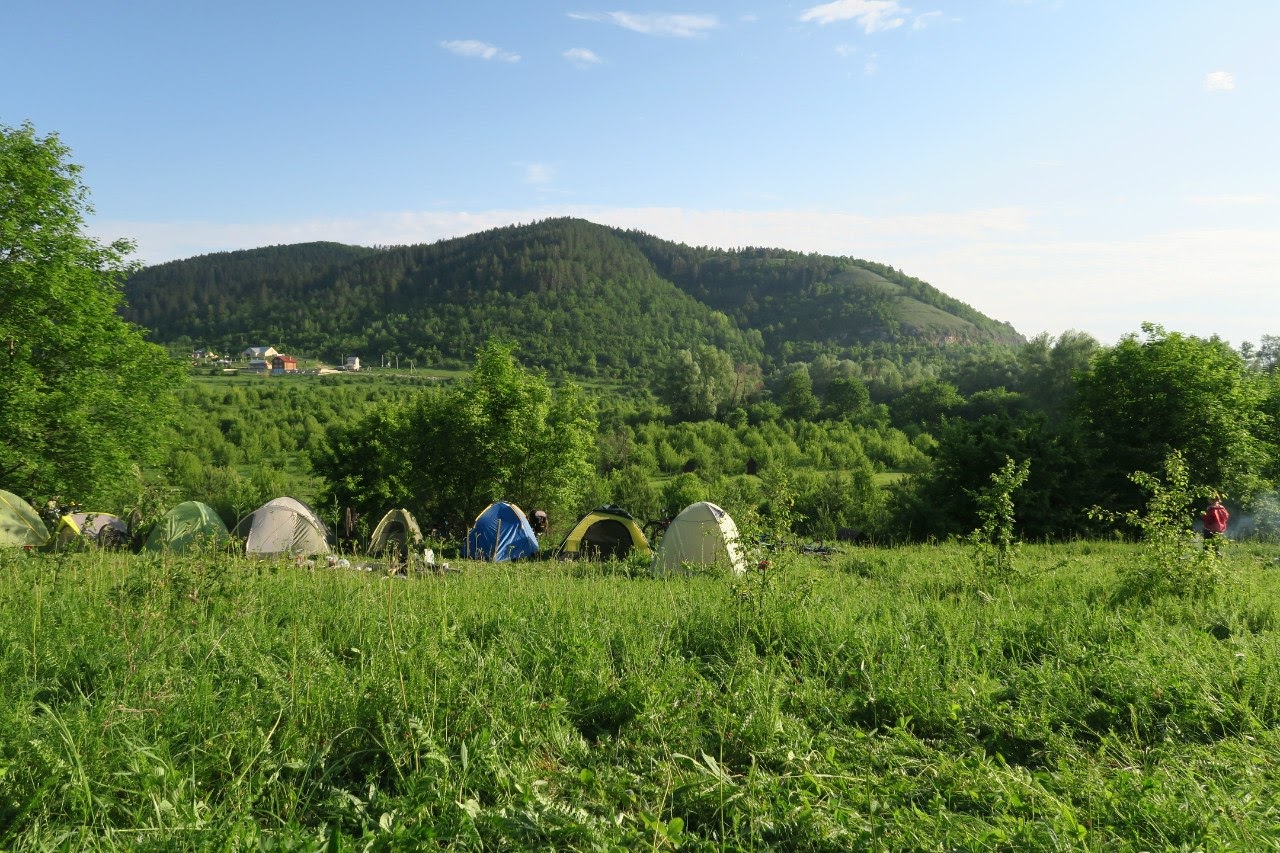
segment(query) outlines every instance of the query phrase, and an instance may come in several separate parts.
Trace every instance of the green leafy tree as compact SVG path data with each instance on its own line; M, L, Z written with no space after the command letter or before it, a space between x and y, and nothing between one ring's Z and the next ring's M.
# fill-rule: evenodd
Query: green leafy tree
M786 417L801 420L808 420L816 417L821 407L821 403L813 392L813 383L807 365L799 364L790 369L780 380L776 399Z
M942 418L963 404L964 400L955 387L949 383L934 379L927 379L907 390L889 403L892 423L900 428L914 427L933 428L940 422Z
M1095 461L1092 479L1098 486L1100 499L1123 510L1141 506L1142 492L1129 476L1130 472L1159 470L1168 454L1177 452L1185 459L1191 486L1221 490L1247 499L1265 485L1258 476L1270 460L1267 446L1261 438L1266 423L1261 410L1262 392L1241 356L1217 337L1208 340L1166 331L1158 325L1143 324L1144 341L1131 334L1114 347L1096 354L1090 371L1079 378L1077 405Z
M672 518L689 505L707 499L705 484L694 474L685 473L677 476L665 484L661 492L661 500L664 513Z
M122 320L116 313L122 302L120 283L132 267L126 259L133 246L123 239L104 246L83 234L88 192L80 180L80 166L68 162L69 150L55 135L40 138L29 124L16 129L0 126L0 323L0 483L28 495L60 494L84 502L110 503L122 498L135 463L153 464L161 457L166 426L175 409L175 390L183 380L182 369L159 347L146 342L140 329Z
M866 385L856 377L840 377L831 381L827 386L825 393L825 405L823 411L824 416L833 419L856 418L868 411L870 404L870 396Z
M671 409L674 416L681 420L704 420L713 418L729 403L733 401L738 388L742 383L729 354L713 346L700 345L692 349L682 349L676 352L664 374L660 394L661 398Z
M327 499L372 515L394 505L408 506L428 523L447 525L458 533L489 503L499 499L512 501L528 510L537 507L556 512L574 510L594 467L594 425L590 404L577 388L569 385L554 392L543 377L521 367L514 358L514 345L490 343L479 351L475 367L464 381L444 391L424 390L403 406L394 403L374 408L354 425L332 429L326 446L313 455L313 464L327 481Z

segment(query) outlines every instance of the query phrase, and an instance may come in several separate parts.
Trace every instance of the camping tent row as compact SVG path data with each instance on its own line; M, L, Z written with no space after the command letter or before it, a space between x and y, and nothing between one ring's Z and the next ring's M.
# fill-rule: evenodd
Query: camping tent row
M632 516L617 506L602 506L584 515L569 533L555 552L562 559L596 558L621 558L635 550L647 556L653 554L646 538ZM525 513L514 503L499 501L491 504L478 516L468 533L463 555L470 559L495 562L515 560L533 556L539 552L539 543Z
M632 515L611 504L585 513L556 550L561 559L624 558L633 552L652 557L655 574L675 573L690 565L720 565L737 573L745 572L745 560L738 542L738 529L727 512L711 502L699 502L686 507L670 524L655 555ZM143 547L151 551L187 552L198 547L227 547L234 536L244 541L247 555L322 555L330 552L327 530L310 506L285 496L268 502L242 519L230 534L217 513L205 503L190 501L175 506L153 526ZM469 532L463 555L475 560L502 561L532 556L538 552L538 541L524 513L514 503L496 502L482 512ZM16 495L0 489L0 546L44 546L51 538L45 524L32 507ZM394 509L385 514L371 537L370 553L410 553L424 542L416 521L407 510ZM80 513L65 517L56 535L64 545L82 537L98 545L127 540L128 528L117 518L107 514Z
M622 559L634 552L653 559L653 573L663 575L684 571L687 566L720 566L739 574L745 571L746 562L738 541L737 525L726 511L711 502L697 502L685 508L670 524L655 555L636 520L623 509L613 505L599 507L585 514L565 537L556 552L560 559ZM518 506L507 502L494 502L480 514L468 534L464 555L472 559L498 562L533 556L540 548L525 515Z
M0 489L0 546L44 546L52 540L59 547L67 547L82 542L99 545L118 545L128 542L129 530L120 519L105 513L77 513L64 516L52 538L43 521L31 506L12 493ZM286 497L272 500L243 518L235 528L234 535L244 541L246 554L263 556L288 554L299 555L325 554L329 552L326 528L311 509L296 499ZM221 548L231 545L232 535L216 512L204 502L188 501L175 506L152 527L143 545L145 550L184 553L197 548Z
M234 539L243 541L246 554L256 556L310 556L330 553L328 530L313 510L303 502L289 496L271 500L241 519L230 534L213 509L200 502L186 502L174 508L153 528L144 547L151 550L187 551L199 545L207 547L226 547ZM416 522L406 509L394 509L387 512L373 532L369 549L370 554L391 553L406 555L410 550L421 546L423 539Z

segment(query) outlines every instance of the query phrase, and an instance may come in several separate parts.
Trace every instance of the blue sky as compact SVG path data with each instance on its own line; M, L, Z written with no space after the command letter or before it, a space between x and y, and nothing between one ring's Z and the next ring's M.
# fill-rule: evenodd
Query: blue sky
M671 2L655 6L492 0L283 1L7 0L6 73L0 83L0 123L57 133L71 148L92 194L94 236L135 238L141 260L156 262L214 251L323 239L368 245L430 242L500 225L569 214L697 245L779 247L858 257L894 265L1028 334L1083 329L1109 344L1149 320L1181 332L1241 342L1280 332L1280 2L1160 0L840 0L824 3Z

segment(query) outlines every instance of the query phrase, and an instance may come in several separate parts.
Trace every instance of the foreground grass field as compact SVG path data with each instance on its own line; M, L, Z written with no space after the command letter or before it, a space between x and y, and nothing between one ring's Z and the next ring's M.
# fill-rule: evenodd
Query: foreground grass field
M968 551L958 546L849 552L795 565L771 588L708 576L663 580L628 576L627 566L467 565L460 574L399 580L358 572L254 563L220 556L184 559L89 554L61 557L0 552L0 848L7 849L702 849L1255 849L1280 847L1280 570L1275 549L1237 545L1227 556L1230 582L1207 600L1117 600L1116 570L1139 553L1133 546L1084 543L1024 549L1026 580L1006 587L975 580Z

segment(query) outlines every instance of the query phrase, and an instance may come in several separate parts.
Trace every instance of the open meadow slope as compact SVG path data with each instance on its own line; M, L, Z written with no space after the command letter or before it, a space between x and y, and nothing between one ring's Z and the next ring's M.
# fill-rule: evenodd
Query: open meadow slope
M781 578L700 576L662 580L632 575L624 564L465 564L457 575L397 578L230 558L0 555L0 848L158 849L278 845L287 849L728 849L1257 849L1275 846L1280 818L1280 584L1274 547L1236 546L1225 560L1230 582L1202 601L1168 596L1144 603L1115 597L1117 571L1141 555L1132 545L1079 543L1025 548L1021 583L982 583L965 548L854 549L822 561L798 558Z

